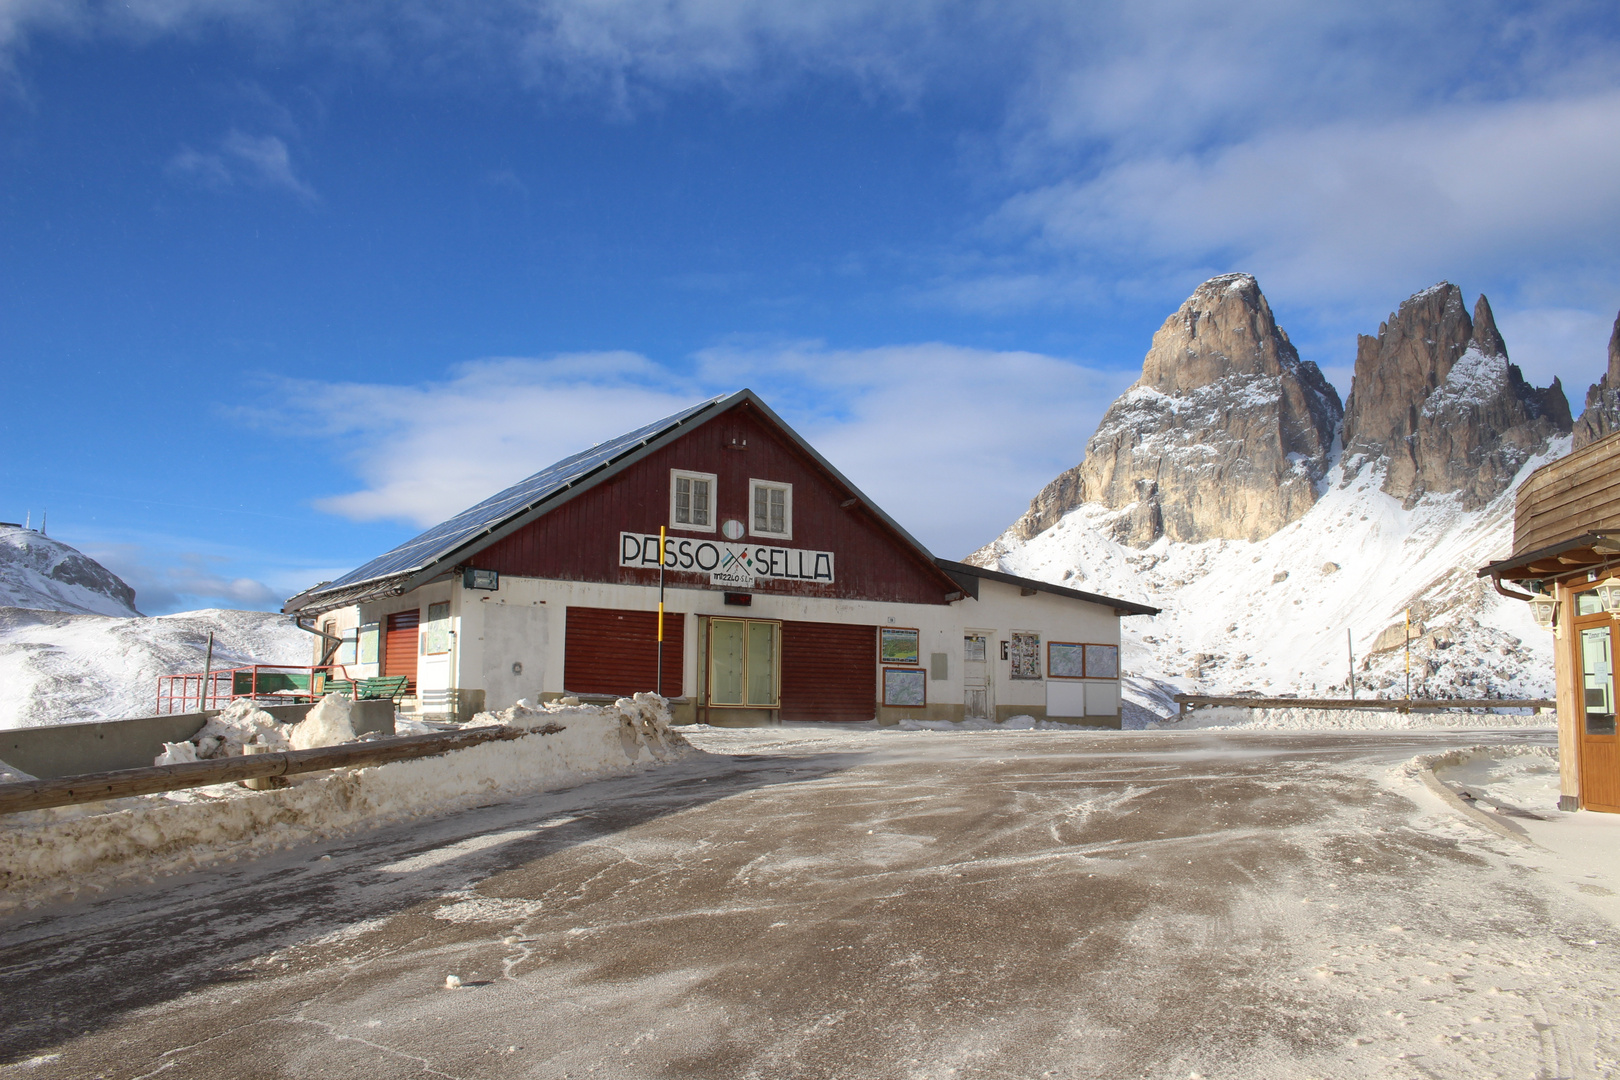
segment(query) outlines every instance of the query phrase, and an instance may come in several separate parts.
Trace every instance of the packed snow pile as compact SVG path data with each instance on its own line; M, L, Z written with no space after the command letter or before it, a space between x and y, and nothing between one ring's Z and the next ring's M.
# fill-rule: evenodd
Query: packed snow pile
M288 737L293 750L303 750L335 745L354 740L355 734L351 719L352 699L335 693L324 696L291 731Z
M116 719L153 714L159 675L203 671L208 631L215 632L213 666L215 670L251 664L310 664L313 639L284 615L265 612L213 609L155 617L119 617L0 607L0 729Z
M71 547L32 529L0 524L0 607L9 607L125 617L137 616L134 590L105 567Z
M160 766L243 755L245 746L262 747L266 751L285 751L295 748L285 732L286 727L247 698L235 701L207 722L190 740L176 743L164 743L164 750L153 763ZM312 714L324 705L325 701L311 710ZM348 740L353 738L352 726L348 732ZM346 718L348 710L346 703L342 710Z
M1500 596L1474 571L1511 550L1512 518L1516 487L1532 470L1568 451L1567 436L1524 464L1511 487L1483 509L1466 510L1455 495L1427 495L1409 507L1381 490L1386 462L1337 461L1326 477L1322 497L1303 517L1263 540L1159 541L1139 550L1110 538L1113 519L1130 512L1085 503L1027 542L1010 531L971 560L1003 571L1163 608L1161 615L1121 619L1125 712L1165 717L1176 712L1172 694L1290 693L1308 697L1349 696L1349 646L1354 648L1357 693L1363 696L1405 695L1406 613L1411 612L1411 697L1550 698L1553 692L1553 637L1536 626L1525 604ZM1403 726L1404 718L1370 726Z
M229 785L0 817L0 910L91 887L99 889L122 880L188 871L217 862L376 827L389 822L454 810L500 798L532 794L595 779L629 774L698 752L672 727L666 701L656 695L639 694L609 706L580 705L574 698L537 707L522 703L498 714L481 714L477 723L501 723L537 730L520 739L482 744L436 757L288 777L288 786L260 792ZM563 730L546 734L547 725L559 725Z
M249 699L236 700L206 723L191 740L175 743L164 743L164 750L153 763L160 766L254 753L309 749L336 745L357 740L351 718L352 700L342 694L328 694L312 707L301 721L290 725L281 723Z

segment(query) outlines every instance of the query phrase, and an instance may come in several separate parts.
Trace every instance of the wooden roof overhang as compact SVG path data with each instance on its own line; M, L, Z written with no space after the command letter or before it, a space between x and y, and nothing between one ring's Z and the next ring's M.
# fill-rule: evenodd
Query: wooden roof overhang
M1490 577L1499 591L1515 598L1527 598L1503 589L1501 583L1507 581L1518 583L1554 581L1620 564L1620 532L1590 532L1489 564L1478 571L1479 577Z

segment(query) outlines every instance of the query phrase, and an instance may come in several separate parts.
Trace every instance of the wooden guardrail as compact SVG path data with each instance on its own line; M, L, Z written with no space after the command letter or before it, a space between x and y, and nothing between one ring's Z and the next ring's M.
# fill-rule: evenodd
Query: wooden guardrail
M1526 708L1538 713L1543 709L1556 709L1556 702L1551 699L1406 699L1350 698L1338 699L1238 696L1221 697L1215 696L1177 694L1172 696L1182 715L1197 707L1226 706L1257 708L1298 708L1397 711L1401 712L1442 710L1464 708Z
M177 764L0 784L0 814L141 795L201 786L435 756L487 742L518 739L533 734L555 734L565 729L553 722L535 730L500 726L480 727L469 730L398 737L305 750L246 755Z

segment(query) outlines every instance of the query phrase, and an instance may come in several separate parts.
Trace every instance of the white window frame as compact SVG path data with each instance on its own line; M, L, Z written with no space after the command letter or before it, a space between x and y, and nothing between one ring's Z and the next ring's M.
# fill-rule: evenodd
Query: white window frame
M775 539L791 540L793 528L793 485L789 483L750 478L747 513L750 535ZM756 528L755 508L756 504L756 491L761 488L784 490L784 531L778 532Z
M670 474L668 523L670 530L706 532L712 533L717 531L719 514L717 504L718 479L716 474L671 469ZM678 522L676 516L677 498L676 500L677 482L681 478L708 483L709 489L709 521L708 525Z

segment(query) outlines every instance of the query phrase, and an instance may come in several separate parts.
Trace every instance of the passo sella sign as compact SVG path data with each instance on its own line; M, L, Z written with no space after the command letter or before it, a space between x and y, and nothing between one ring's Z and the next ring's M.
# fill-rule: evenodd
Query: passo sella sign
M724 542L684 537L669 537L666 542L664 564L666 571L707 573L713 585L750 587L757 579L800 581L829 584L834 582L834 556L832 552ZM620 567L658 569L658 534L620 533Z

